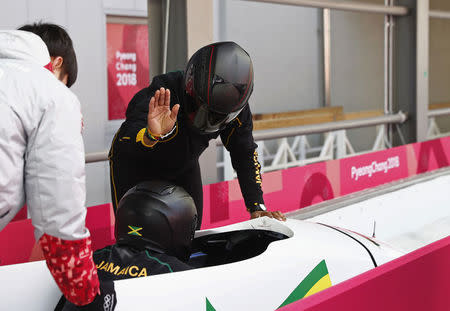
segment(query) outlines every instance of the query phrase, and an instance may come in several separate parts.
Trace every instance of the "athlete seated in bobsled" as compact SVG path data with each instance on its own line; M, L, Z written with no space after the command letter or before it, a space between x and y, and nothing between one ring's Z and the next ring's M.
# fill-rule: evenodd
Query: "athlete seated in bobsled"
M191 246L194 235L198 217L193 199L184 189L171 183L163 181L147 181L139 184L129 190L120 201L116 215L115 230L116 243L94 252L93 258L98 270L99 279L107 281L147 276L192 269L186 262L189 258L191 253ZM55 310L81 310L75 306L69 303L62 296ZM86 306L83 310L90 310Z

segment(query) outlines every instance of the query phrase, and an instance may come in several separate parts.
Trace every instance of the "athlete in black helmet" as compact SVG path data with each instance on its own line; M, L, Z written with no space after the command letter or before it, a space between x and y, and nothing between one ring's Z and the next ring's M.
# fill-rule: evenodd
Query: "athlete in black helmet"
M250 57L243 49L233 42L224 42L205 47L196 52L191 58L188 63L184 75L185 92L193 99L193 104L188 112L188 116L192 126L197 129L202 133L214 133L225 128L227 124L234 120L243 109L248 104L248 100L253 90L253 66Z
M252 134L252 116L248 103L253 87L253 66L249 54L234 42L220 42L203 47L194 54L189 61L184 72L173 72L154 77L150 86L137 93L128 105L125 121L115 136L109 153L110 165L112 200L115 208L126 191L141 181L152 179L165 179L183 187L194 199L199 218L198 229L201 224L203 197L199 163L199 156L208 146L210 140L216 138L220 135L224 145L230 153L233 167L236 171L247 209L253 218L263 216L275 217L280 220L286 220L282 212L270 212L265 209L261 184L260 165L257 159L256 146Z
M150 254L154 256L161 262L173 262L165 267L160 267L164 270L184 270L188 268L183 262L187 261L191 253L191 245L198 219L195 204L192 198L184 189L169 182L161 181L149 181L138 184L127 192L121 200L117 209L115 227L116 249L125 249L129 252ZM105 258L104 256L98 258L94 253L94 259ZM165 271L153 270L163 274ZM98 269L100 274L102 269Z
M99 279L107 282L116 280L168 273L187 270L193 268L186 264L191 254L191 246L198 218L194 202L190 195L182 188L169 182L161 181L147 181L139 184L128 191L120 201L116 215L115 232L116 243L94 252L93 258L97 268ZM54 311L85 310L97 310L95 306L88 306L83 309L66 302L63 295Z

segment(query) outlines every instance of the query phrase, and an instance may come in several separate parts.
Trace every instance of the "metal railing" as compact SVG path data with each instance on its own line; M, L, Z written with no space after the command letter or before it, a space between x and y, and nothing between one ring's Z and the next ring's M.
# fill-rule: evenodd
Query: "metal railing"
M450 108L444 108L442 109L437 109L429 110L428 115L429 118L432 118L440 116L450 115Z
M402 111L396 114L389 114L377 117L353 120L347 120L318 124L284 128L254 131L253 135L258 145L258 156L261 167L261 172L267 172L297 166L301 166L313 163L335 159L363 153L386 149L392 146L388 140L386 134L386 124L393 124L397 126L406 121L407 117ZM357 128L370 127L375 125L377 129L377 134L370 149L362 151L356 152L347 134L347 130ZM223 176L224 180L235 179L236 175L232 167L229 153L222 147L223 161L218 161L217 166L219 173L223 172ZM319 146L312 146L306 136L312 134L318 134L325 133L324 142ZM276 140L276 148L273 147L267 148L266 141ZM215 140L218 145L222 145L221 141ZM293 140L288 140L288 137L293 137Z
M290 5L307 7L329 9L349 11L360 12L383 14L386 14L398 16L403 16L408 14L410 10L406 7L400 6L389 6L373 4L365 3L359 3L348 1L343 1L337 2L333 1L309 0L247 0L245 1L259 2Z
M374 126L384 124L400 124L405 122L407 118L406 114L401 111L396 114L393 114L370 118L351 120L347 120L324 123L292 127L263 130L254 131L253 134L255 141L273 139L289 137L303 135L323 133L333 131ZM221 141L217 140L218 147L223 145Z
M263 140L280 138L311 134L328 132L332 131L356 128L387 124L400 124L406 121L407 117L406 114L400 111L396 114L386 115L377 117L353 120L349 120L302 126L254 131L253 134L255 140ZM86 163L90 163L106 161L108 158L108 151L85 154L85 159ZM216 140L217 147L223 145L220 140Z
M405 122L407 118L406 114L400 111L396 114L386 115L372 118L340 121L318 124L293 127L254 131L253 134L255 141L281 138L329 132L340 130L373 126L385 124L400 124ZM108 159L108 151L87 153L85 159L86 163L91 163L107 161ZM428 116L430 119L441 116L450 115L450 108L443 109L435 109L429 111ZM216 140L216 146L223 146L223 144L220 140Z
M436 117L446 116L450 115L450 108L444 108L442 109L438 109L430 110L428 113L429 122L427 131L427 135L428 139L440 138L441 137L448 136L449 132L444 131L441 129L436 121Z
M107 161L108 159L108 151L102 151L104 152L99 152L89 153L85 155L85 162L87 163L91 163Z
M429 11L429 17L432 18L449 19L450 19L450 12L446 11L430 10Z

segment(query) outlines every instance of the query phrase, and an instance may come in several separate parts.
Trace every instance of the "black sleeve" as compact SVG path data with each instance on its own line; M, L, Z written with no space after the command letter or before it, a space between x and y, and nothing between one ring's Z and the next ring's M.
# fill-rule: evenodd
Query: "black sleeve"
M62 311L64 307L66 302L66 298L62 295L55 308L54 311Z
M118 149L117 152L131 154L134 156L145 156L146 153L158 148L158 143L152 147L144 145L143 137L147 123L147 118L149 101L156 91L163 87L171 91L171 95L170 106L172 107L176 104L181 104L179 91L182 80L182 72L172 72L167 74L156 76L152 81L150 86L138 92L132 99L127 107L126 118L119 131L114 138L113 145L116 143L120 145L120 152ZM171 136L166 138L167 141L177 134L176 129Z
M247 208L249 208L257 204L264 204L261 183L262 182L260 170L261 167L258 161L258 156L256 150L257 146L254 141L252 133L253 130L252 115L248 104L234 121L221 133L221 139L225 147L230 153L233 168L237 173L238 179L243 197Z

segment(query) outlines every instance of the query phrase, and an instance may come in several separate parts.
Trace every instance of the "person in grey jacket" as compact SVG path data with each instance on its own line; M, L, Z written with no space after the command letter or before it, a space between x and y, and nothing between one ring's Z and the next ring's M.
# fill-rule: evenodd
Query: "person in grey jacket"
M100 288L96 268L93 262L90 235L86 227L84 150L82 136L82 117L78 98L45 67L50 63L50 57L45 43L36 35L29 32L15 30L0 32L0 231L10 222L21 208L25 202L35 230L35 237L41 247L49 269L57 284L67 299L77 305L84 305L101 300L101 296L114 290Z

